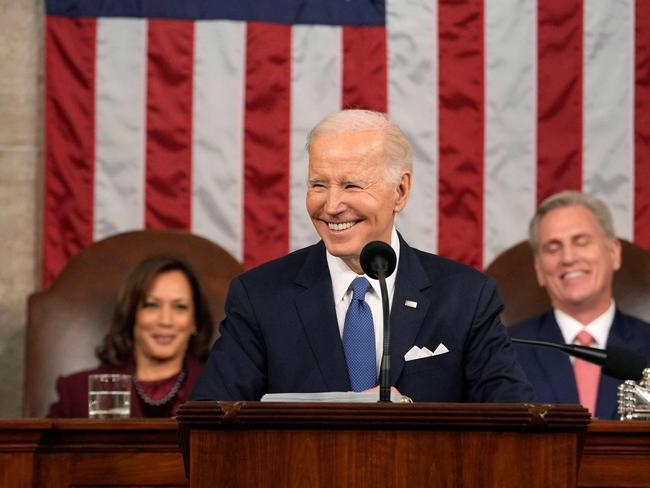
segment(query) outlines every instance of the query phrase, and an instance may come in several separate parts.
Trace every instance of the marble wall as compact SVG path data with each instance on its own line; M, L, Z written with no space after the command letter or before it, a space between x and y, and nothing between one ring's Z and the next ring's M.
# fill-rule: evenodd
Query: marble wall
M42 130L43 44L44 0L0 0L0 418L21 416L22 399L24 336L26 320L26 302L28 295L39 287L40 228L43 140Z

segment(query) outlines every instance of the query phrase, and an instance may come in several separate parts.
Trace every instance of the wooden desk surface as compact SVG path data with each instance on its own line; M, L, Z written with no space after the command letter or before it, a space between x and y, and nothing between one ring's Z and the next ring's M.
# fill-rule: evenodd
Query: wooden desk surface
M0 487L24 488L41 487L97 486L188 487L177 441L177 422L172 419L157 420L137 419L106 421L80 419L62 420L36 419L0 419ZM594 421L588 428L577 485L583 487L650 487L650 422Z
M643 487L650 487L650 422L632 421L604 421L594 420L588 428L578 479L579 487L618 487L622 488Z
M114 421L79 419L60 420L38 419L0 420L0 487L15 488L89 486L187 487L188 483L185 477L182 459L177 440L177 422L171 419L133 419Z

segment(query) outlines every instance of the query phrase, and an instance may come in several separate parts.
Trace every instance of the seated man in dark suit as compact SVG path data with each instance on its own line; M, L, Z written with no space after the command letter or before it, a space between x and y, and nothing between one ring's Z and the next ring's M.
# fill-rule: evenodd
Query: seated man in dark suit
M394 227L395 216L405 207L411 187L412 169L410 146L403 132L382 113L360 110L346 110L326 117L311 132L308 141L309 162L307 210L322 241L251 270L232 281L226 304L226 315L207 364L190 397L197 400L258 400L266 393L344 391L363 391L375 387L383 340L383 322L379 283L363 274L359 259L361 250L368 242L379 240L392 245L398 259L396 271L387 279L391 308L391 384L415 401L444 402L525 402L533 400L532 389L516 359L515 353L499 317L502 306L493 281L472 268L410 247Z
M650 325L617 309L612 297L613 273L621 267L621 244L615 237L611 214L604 202L575 191L563 191L547 198L539 207L529 226L529 239L533 250L535 267L538 283L547 290L554 310L510 327L509 332L512 337L539 340L558 343L574 343L600 348L611 346L628 347L650 358ZM600 367L578 360L573 360L559 350L519 345L517 351L519 359L534 387L537 401L555 403L580 403L599 418L610 419L617 418L617 389L621 381L601 374Z

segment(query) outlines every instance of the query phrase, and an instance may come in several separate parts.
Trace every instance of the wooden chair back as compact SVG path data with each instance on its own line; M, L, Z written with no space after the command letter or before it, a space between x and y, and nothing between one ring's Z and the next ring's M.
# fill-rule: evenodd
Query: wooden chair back
M501 318L505 325L512 325L520 321L549 310L551 306L546 291L538 286L533 265L533 254L528 241L523 241L501 253L484 271L495 280L505 305ZM650 322L650 253L633 243L620 238L622 248L622 268L614 274L613 295L617 305L624 312Z
M223 308L230 280L243 271L242 265L216 243L188 232L168 230L141 230L119 234L91 244L68 262L49 288L32 294L28 300L28 311L23 412L26 417L41 417L46 415L48 407L56 398L55 384L58 376L93 367L99 363L94 352L108 330L119 291L131 269L144 258L156 254L165 253L177 256L186 260L196 273L208 302L216 326L224 316Z

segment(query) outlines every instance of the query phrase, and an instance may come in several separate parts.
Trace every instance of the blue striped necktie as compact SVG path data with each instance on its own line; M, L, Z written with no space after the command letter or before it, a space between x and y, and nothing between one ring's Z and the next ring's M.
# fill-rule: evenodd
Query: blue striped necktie
M343 343L352 391L364 391L377 385L375 342L374 329L372 314L370 308L364 299L370 285L366 277L357 277L352 282L351 287L353 291L352 299L346 314L343 333Z

